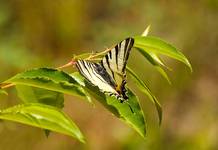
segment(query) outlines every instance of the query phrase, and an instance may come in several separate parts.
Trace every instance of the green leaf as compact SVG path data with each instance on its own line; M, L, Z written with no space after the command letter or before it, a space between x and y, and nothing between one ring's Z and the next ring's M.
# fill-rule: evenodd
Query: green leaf
M78 96L84 98L90 102L91 102L91 100L87 93L84 90L71 76L61 71L55 69L47 68L41 68L37 69L34 69L23 72L18 74L3 83L12 83L16 85L24 85L36 87L59 92L72 95Z
M182 62L187 65L190 69L192 72L192 68L191 65L188 60L181 52L171 45L160 39L155 37L147 36L138 36L134 37L135 41L134 43L134 47L137 48L141 49L147 52L148 53L152 52L153 53L158 54L162 54L178 60Z
M148 25L146 29L144 31L141 36L147 36L150 30L151 25Z
M136 49L149 61L162 76L167 80L170 85L171 83L171 82L167 74L163 68L160 66L162 66L166 67L156 54L149 52L151 53L148 53L144 50L139 48Z
M81 85L85 87L85 90L89 92L94 98L100 102L109 110L116 116L132 127L134 129L143 137L145 137L146 131L146 126L144 118L144 115L139 104L139 102L137 96L129 89L128 88L127 94L129 98L127 102L122 103L114 97L113 96L109 96L99 91L99 89L88 82L87 81L86 79L77 72L73 72L75 73L71 74L74 79L78 81Z
M8 94L5 90L1 89L0 90L0 95L3 94L4 95L8 95Z
M61 109L64 107L64 97L63 93L48 90L34 87L22 85L16 85L16 88L18 96L24 103L39 103L46 104L52 106L54 106ZM44 130L46 137L48 137L50 133L50 131L48 130Z
M58 108L63 108L64 106L64 95L62 93L48 90L34 87L22 85L16 85L16 89L19 97L24 103L39 103L46 104L52 106L54 106Z
M156 109L158 113L159 120L159 124L161 124L162 118L162 108L160 104L156 98L152 93L146 84L135 74L133 70L128 67L127 66L127 71L131 76L133 80L134 80L136 84L142 92L146 94L149 98L155 105Z
M50 130L53 131L68 135L73 137L84 143L84 138L78 127L76 125L68 116L61 111L55 107L37 103L28 103L20 105L19 105L9 108L0 111L0 119L8 120L17 122L37 127Z
M166 66L158 56L158 55L152 52L150 52L145 55L149 55L150 58L151 56L152 61L151 59L151 63L154 64L155 63L156 65L156 63L162 66L168 68L166 69L172 70ZM149 25L145 30L141 36L142 36L146 37L148 34L150 30L150 26L152 25ZM140 50L143 51L145 50ZM148 57L147 59L149 59Z

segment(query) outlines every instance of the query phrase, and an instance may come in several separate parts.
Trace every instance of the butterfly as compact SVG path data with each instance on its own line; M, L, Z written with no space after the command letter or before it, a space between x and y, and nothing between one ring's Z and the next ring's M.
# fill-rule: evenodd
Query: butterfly
M121 102L128 100L128 96L126 94L127 91L125 87L126 83L126 69L127 61L129 57L130 51L133 46L134 42L134 38L126 38L126 39L122 41L114 47L105 55L101 61L97 63L86 60L77 60L76 62L76 66L81 74L90 82L95 86L97 86L100 90L101 91L107 94L109 94L109 96L115 96Z

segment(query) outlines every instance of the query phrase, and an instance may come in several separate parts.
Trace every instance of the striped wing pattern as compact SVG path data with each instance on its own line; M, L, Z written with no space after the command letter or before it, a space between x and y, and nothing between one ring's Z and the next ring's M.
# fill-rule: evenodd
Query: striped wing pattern
M106 54L102 61L103 66L104 66L111 76L115 76L112 74L115 73L122 75L125 73L126 64L129 56L130 51L134 43L134 39L130 38L127 38L127 39L123 41L118 44L110 51Z
M93 84L96 86L98 86L100 90L102 90L104 92L113 93L117 93L115 89L114 90L115 84L112 79L106 71L100 64L87 61L83 60L78 60L76 64L77 67L82 75L87 79Z
M117 90L120 94L125 85L126 71L126 66L127 62L130 52L131 48L132 48L134 43L134 39L132 38L127 38L127 39L121 42L115 46L112 50L107 53L101 62L101 63L108 73L113 79L116 84L116 92Z
M118 44L107 53L100 63L96 63L84 60L78 60L76 64L76 66L81 74L89 81L94 85L99 87L99 88L102 92L109 93L110 96L115 95L119 100L123 101L127 99L129 99L128 98L125 93L126 91L125 86L126 82L125 77L126 79L126 72L125 70L130 51L134 43L134 41L132 38L128 38Z

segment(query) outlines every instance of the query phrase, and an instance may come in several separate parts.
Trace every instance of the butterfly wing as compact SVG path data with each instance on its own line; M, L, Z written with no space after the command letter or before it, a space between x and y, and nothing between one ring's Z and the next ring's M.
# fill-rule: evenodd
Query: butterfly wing
M78 60L76 64L76 66L81 74L89 81L94 85L99 87L100 90L107 93L114 93L112 94L117 95L118 94L116 90L115 89L115 84L113 80L102 65L98 63L95 63L83 60Z
M133 46L134 42L134 39L132 38L127 38L118 44L108 52L102 60L101 63L102 65L108 73L113 79L116 87L116 91L120 94L124 94L125 93L125 86L124 88L126 81L125 82L126 74L126 66L130 51ZM124 96L126 95L122 95Z
M134 39L130 38L128 38L118 44L108 52L102 60L100 64L99 63L95 63L83 60L78 60L76 64L76 66L81 74L89 81L94 85L99 87L99 89L105 93L109 93L111 95L115 95L119 100L120 98L121 102L128 98L125 93L126 91L125 86L126 82L125 77L126 79L126 66L130 51L133 46L134 42Z

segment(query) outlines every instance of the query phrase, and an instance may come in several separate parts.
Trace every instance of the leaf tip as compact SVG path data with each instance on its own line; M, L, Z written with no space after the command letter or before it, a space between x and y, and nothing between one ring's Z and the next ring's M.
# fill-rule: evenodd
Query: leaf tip
M151 25L148 25L146 29L144 31L141 36L147 36L150 30Z
M191 73L193 73L193 69L191 64L188 59L184 56L185 59L183 63L188 67Z
M0 88L0 94L2 94L8 96L8 93L4 90Z
M167 77L166 79L169 85L172 85L172 83L168 76Z
M72 134L72 137L76 137L76 140L77 138L80 142L85 144L86 142L85 138L80 130L78 128L78 131Z
M79 141L84 144L86 143L86 140L85 139L81 134L79 138L78 136Z
M50 134L50 130L45 129L44 132L44 133L46 137L47 138L48 138Z
M162 115L163 114L159 115L159 126L161 126L162 122Z
M187 64L189 68L191 73L193 73L193 69L191 64L187 59Z

